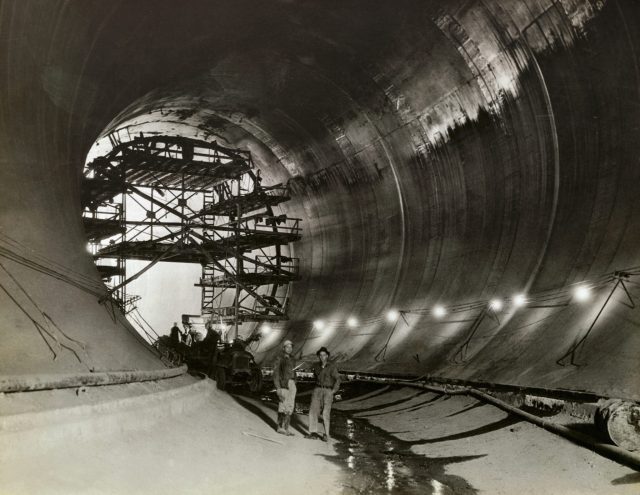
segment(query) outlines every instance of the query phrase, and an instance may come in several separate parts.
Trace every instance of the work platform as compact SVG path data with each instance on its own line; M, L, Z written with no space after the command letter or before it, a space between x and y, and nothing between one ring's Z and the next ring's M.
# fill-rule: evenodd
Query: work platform
M83 177L82 185L81 202L82 207L94 210L101 205L112 201L125 190L125 186L124 182L119 180L113 181L99 178Z
M296 221L296 226L274 231L273 227L263 226L257 229L229 229L226 236L202 242L199 248L195 246L179 246L174 242L160 242L156 240L134 241L125 241L106 246L98 251L97 258L122 258L151 261L166 253L170 253L161 260L166 261L206 264L208 259L203 251L207 252L213 259L220 260L236 257L238 253L248 252L276 245L284 245L301 239L300 231Z
M104 178L111 182L117 179L127 183L139 186L174 188L189 190L205 190L225 181L236 178L252 169L250 153L223 147L214 142L210 143L203 141L174 136L156 136L146 137L142 136L120 144L105 156L97 158L88 165L88 170L93 171L95 178Z
M103 280L108 279L112 277L119 276L124 276L125 272L124 268L118 266L110 265L96 265L97 268L100 275Z
M199 282L193 285L200 287L235 288L236 284L236 280L245 285L254 286L258 286L272 284L283 284L298 280L299 276L294 274L276 273L262 272L264 273L242 273L233 276L221 275L213 278L205 279L201 278Z
M236 273L236 269L233 265L226 263L225 269L229 272L216 276L202 277L194 286L201 287L236 288L236 280L245 285L256 286L275 284L284 285L299 279L299 259L282 256L272 256L268 257L262 256L257 256L255 260L243 263L243 268L240 273Z
M243 272L239 274L231 276L225 274L214 277L205 278L201 278L199 282L193 285L200 287L236 288L236 280L245 285L254 286L259 286L273 284L286 284L298 280L300 276L296 273L286 272L278 272L266 270L262 272Z
M197 246L189 246L177 247L173 242L159 242L151 240L149 241L125 241L107 246L98 251L95 258L104 259L115 259L122 258L145 261L152 261L162 257L162 261L168 262L191 263L195 263L204 264L208 262L206 255ZM215 259L224 259L225 255L224 251L216 251L214 243L210 244L203 244L203 248Z
M98 218L83 216L83 222L86 234L89 241L95 243L99 242L101 240L116 236L120 234L124 234L126 232L126 228L120 220L111 218Z
M257 223L251 228L243 219L241 228L235 228L230 224L215 227L216 238L219 232L224 232L228 235L219 238L213 241L217 248L226 251L235 250L241 252L246 252L271 246L282 245L297 241L301 238L301 230L299 226L299 219L287 219L287 224L279 226Z
M248 194L232 196L216 203L212 203L201 210L199 215L236 216L239 207L243 213L251 212L264 207L273 207L290 200L288 189L286 186L279 185L271 187L258 189Z
M280 308L283 314L273 314L273 307L265 307L257 309L240 307L237 312L235 306L227 306L225 307L219 307L203 312L203 316L210 316L214 320L222 323L245 322L278 321L288 320L285 307Z

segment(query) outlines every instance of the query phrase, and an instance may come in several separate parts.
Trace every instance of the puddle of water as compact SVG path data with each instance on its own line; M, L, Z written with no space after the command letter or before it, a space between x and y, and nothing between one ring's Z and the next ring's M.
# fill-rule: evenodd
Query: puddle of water
M353 412L340 411L333 408L331 415L331 434L337 455L321 455L339 466L343 470L342 495L376 495L380 494L417 495L473 495L479 493L463 477L445 473L447 465L470 460L481 456L437 457L429 457L411 452L411 446L416 442L405 442L374 426L364 419L353 417ZM355 397L379 388L376 384L347 384L341 392L343 399ZM305 417L308 413L310 394L304 393L296 398L296 413ZM263 402L277 403L274 394L262 395ZM309 391L314 387L310 384L299 384L298 391Z
M445 473L445 468L448 464L472 459L476 456L449 458L431 458L411 452L409 443L402 441L361 419L352 417L340 411L332 411L332 434L337 455L324 457L340 466L344 469L343 494L432 494L436 495L473 494L478 493L468 482L461 477Z

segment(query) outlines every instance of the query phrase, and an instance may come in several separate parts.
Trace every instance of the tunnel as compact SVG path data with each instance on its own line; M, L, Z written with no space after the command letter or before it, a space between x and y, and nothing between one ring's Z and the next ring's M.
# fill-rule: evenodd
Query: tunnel
M639 463L612 461L555 437L526 459L543 430L495 416L472 396L442 394L471 388L521 407L535 401L594 417L587 405L613 399L640 402L640 313L635 309L640 293L640 167L637 142L640 130L640 7L635 0L401 0L395 1L229 0L193 1L5 0L0 2L1 87L0 96L0 309L3 341L0 346L1 422L0 493L275 493L306 489L312 493L475 493L581 493L635 493ZM281 211L302 221L303 236L288 247L300 261L300 279L292 284L288 320L276 322L254 351L256 362L268 368L289 339L301 362L315 363L317 350L324 345L344 375L361 379L361 400L344 393L345 440L355 429L405 452L403 468L414 473L413 484L398 484L398 475L337 486L328 480L351 468L334 459L353 457L343 441L331 451L299 450L253 425L261 401L222 395L211 382L169 367L106 296L105 286L88 251L82 216L83 169L92 146L124 127L207 141L249 151L266 184L288 183L292 196ZM465 456L452 448L429 454L437 445L414 429L443 427L442 437L455 442L457 433L441 426L483 412L490 428L469 421L468 431L498 429L523 438L492 446L498 458L470 446ZM196 412L199 423L210 415L224 432L205 445L194 424L179 419ZM418 408L432 398L442 417L419 417L405 425L396 403ZM200 474L186 482L168 474L193 454ZM538 486L500 456L537 465ZM156 441L166 454L127 453L128 434L134 446ZM229 470L227 483L203 473L213 463ZM126 472L107 452L146 471L145 477ZM288 486L273 473L289 471L305 462ZM559 475L549 457L562 454L569 466ZM595 467L594 481L579 483L586 466ZM157 286L151 292L180 293L180 285ZM152 428L174 416L171 432ZM412 388L418 379L429 380L430 391ZM166 484L152 488L157 467ZM223 436L235 428L244 434L233 440ZM403 428L413 428L414 438L402 437ZM244 461L255 471L242 474ZM450 474L469 465L466 475Z

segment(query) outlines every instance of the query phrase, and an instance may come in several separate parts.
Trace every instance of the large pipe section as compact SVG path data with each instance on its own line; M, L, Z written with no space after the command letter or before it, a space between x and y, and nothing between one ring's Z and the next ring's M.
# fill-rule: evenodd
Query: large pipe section
M187 365L178 367L146 371L115 371L79 374L58 374L46 376L39 375L27 376L6 376L0 377L0 393L10 393L85 387L102 386L163 380L180 376L187 372Z

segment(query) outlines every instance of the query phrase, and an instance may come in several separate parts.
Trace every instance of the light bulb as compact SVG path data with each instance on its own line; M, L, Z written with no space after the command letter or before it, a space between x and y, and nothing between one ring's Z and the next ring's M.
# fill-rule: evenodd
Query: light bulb
M389 310L386 315L387 320L391 322L393 322L397 320L399 316L399 314L397 310Z
M591 289L585 286L579 286L574 289L574 296L577 301L583 302L589 299L591 295Z
M524 295L522 294L518 294L513 297L513 303L515 307L520 307L526 304L526 299Z
M354 317L349 317L347 321L347 325L352 328L356 327L358 324L358 320Z
M437 318L441 318L445 316L447 312L446 313L446 309L442 306L440 305L436 305L433 309L433 315Z
M320 330L324 328L325 324L324 321L320 320L315 320L317 321L314 321L313 325L315 328Z
M490 303L490 308L494 311L499 311L502 309L503 305L502 301L498 299L492 299Z

